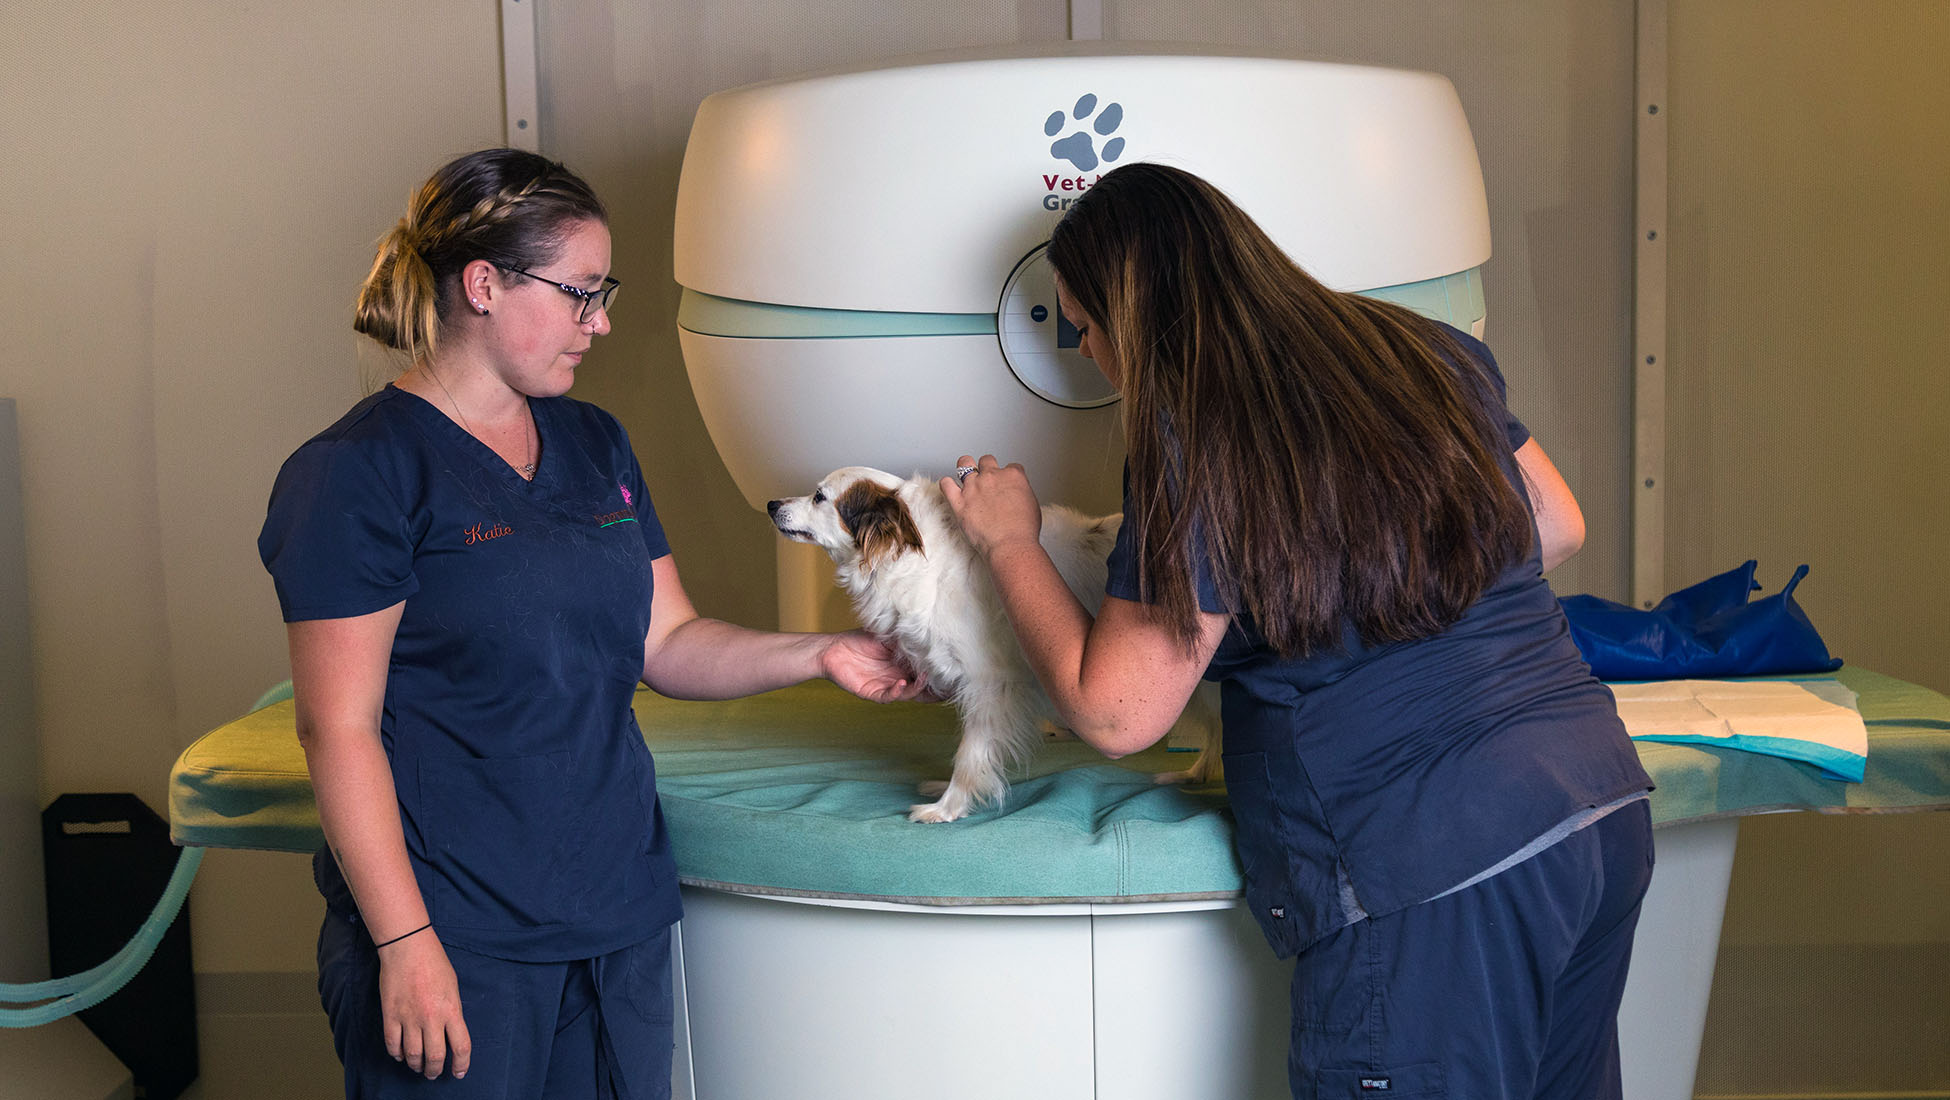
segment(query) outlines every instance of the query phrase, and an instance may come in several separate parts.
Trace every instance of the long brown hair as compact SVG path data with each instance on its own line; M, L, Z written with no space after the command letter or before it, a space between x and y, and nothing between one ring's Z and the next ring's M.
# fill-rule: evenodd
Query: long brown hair
M1493 377L1442 327L1399 306L1328 289L1296 265L1226 196L1196 175L1165 166L1133 163L1108 173L1074 204L1053 232L1048 257L1075 302L1101 327L1121 373L1138 580L1145 599L1188 645L1197 634L1196 564L1209 560L1226 609L1248 615L1266 642L1285 657L1335 648L1350 623L1365 644L1407 641L1438 632L1454 622L1531 543L1530 513L1502 470L1508 443Z
M407 214L380 240L373 266L358 295L354 329L406 354L413 363L431 359L437 345L440 323L453 306L450 289L467 263L483 259L503 270L540 268L553 260L575 222L609 222L606 210L591 188L565 166L534 153L510 148L491 148L462 156L441 167L411 196Z

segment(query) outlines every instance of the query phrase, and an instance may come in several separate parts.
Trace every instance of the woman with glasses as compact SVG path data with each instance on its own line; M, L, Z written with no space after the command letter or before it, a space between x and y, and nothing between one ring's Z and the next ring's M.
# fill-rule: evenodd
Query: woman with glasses
M679 698L730 698L822 676L869 700L914 698L922 685L870 636L761 634L700 617L689 602L626 433L607 412L564 396L616 298L607 213L588 185L561 165L527 152L493 148L444 165L412 197L407 214L383 240L356 307L355 329L406 355L405 372L295 452L279 473L258 545L287 620L297 718L327 842L313 862L328 909L319 939L320 987L351 1096L472 1095L579 1098L668 1096L672 1047L670 925L680 916L676 877L647 751L630 706L637 682Z
M1109 563L1108 596L1094 618L1069 593L1036 539L1039 510L1021 467L961 457L974 471L942 488L989 567L1032 665L1073 731L1111 756L1144 749L1164 734L1201 677L1222 681L1224 766L1249 909L1279 957L1293 957L1289 1077L1293 1096L1618 1097L1621 1088L1615 1021L1652 858L1647 779L1605 686L1590 675L1543 574L1582 544L1583 520L1567 486L1505 401L1503 380L1483 343L1397 306L1330 289L1305 273L1216 187L1177 168L1135 163L1105 174L1056 225L1049 247L1060 308L1081 333L1081 347L1122 393L1128 453L1124 523Z

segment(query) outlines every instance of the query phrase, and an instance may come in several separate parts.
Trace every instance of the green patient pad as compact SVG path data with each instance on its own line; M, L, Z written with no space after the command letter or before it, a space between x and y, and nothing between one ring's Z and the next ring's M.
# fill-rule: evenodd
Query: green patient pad
M917 782L947 777L957 737L954 712L944 705L864 703L821 682L724 703L680 702L640 690L634 708L659 767L659 791L684 882L730 890L946 905L1016 902L1124 902L1234 896L1241 887L1222 788L1157 787L1150 773L1187 767L1193 755L1155 748L1112 763L1073 739L1047 742L1012 784L1006 804L946 825L908 823ZM1833 676L1855 691L1869 734L1867 774L1862 784L1828 779L1810 764L1712 746L1639 742L1638 751L1658 786L1652 802L1655 823L1667 825L1782 809L1853 813L1950 807L1950 698L1877 673L1845 668ZM290 703L284 700L211 731L184 751L171 774L172 838L184 845L311 851L323 843Z

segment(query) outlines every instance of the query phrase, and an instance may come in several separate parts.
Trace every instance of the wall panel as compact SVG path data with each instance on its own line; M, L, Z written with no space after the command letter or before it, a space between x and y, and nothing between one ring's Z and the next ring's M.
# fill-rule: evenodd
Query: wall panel
M87 5L37 5L12 15L0 44L0 90L9 106L9 153L0 159L7 261L0 275L0 392L17 397L40 801L68 791L133 791L162 813L168 768L182 748L288 674L282 623L254 542L279 462L389 375L350 329L352 303L378 237L402 214L408 192L445 158L501 139L496 15L467 0L419 4L409 21L383 0L297 7L224 1L193 7L115 0ZM319 905L302 859L218 852L204 863L195 892L196 966L201 970L308 970Z
M1950 691L1950 583L1942 548L1950 537L1950 451L1942 445L1950 414L1945 348L1950 338L1950 83L1942 73L1950 45L1950 6L1928 0L1850 6L1807 0L1670 0L1670 174L1667 578L1698 578L1756 557L1765 589L1775 591L1803 561L1813 568L1797 595L1835 654L1850 662ZM1950 930L1942 900L1950 895L1950 813L1843 821L1791 815L1743 821L1699 1079L1702 1095L1939 1095L1950 1090Z

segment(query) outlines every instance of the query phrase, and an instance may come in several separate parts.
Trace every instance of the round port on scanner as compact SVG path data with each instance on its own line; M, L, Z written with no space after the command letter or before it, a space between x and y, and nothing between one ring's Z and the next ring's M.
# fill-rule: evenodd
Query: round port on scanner
M1083 409L1099 407L1118 400L1118 393L1091 361L1078 352L1078 330L1062 317L1057 305L1053 270L1046 256L1046 245L1039 245L1018 263L1004 284L997 317L997 334L1004 360L1020 383L1040 397L1060 406Z

